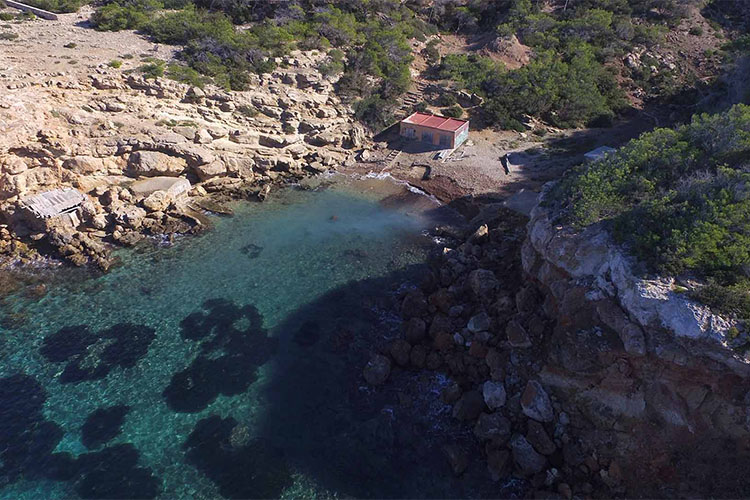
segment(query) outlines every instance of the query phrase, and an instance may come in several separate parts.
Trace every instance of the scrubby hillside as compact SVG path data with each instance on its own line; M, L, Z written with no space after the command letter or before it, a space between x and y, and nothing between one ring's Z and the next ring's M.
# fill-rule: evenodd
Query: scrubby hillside
M722 311L750 319L750 281L746 273L750 265L750 106L740 104L725 113L696 115L689 124L675 129L657 129L638 138L603 160L574 170L548 195L548 203L561 205L564 222L582 227L601 222L609 226L613 235L647 266L650 272L682 275L694 295Z
M90 21L97 30L138 30L155 41L181 46L181 65L166 72L174 78L201 86L208 79L228 89L247 89L250 74L272 72L281 57L296 49L321 49L330 55L321 68L325 73L341 75L337 92L357 103L358 117L376 129L390 123L399 104L398 97L408 89L415 75L442 80L441 85L466 89L485 97L479 122L518 130L529 115L557 127L606 126L628 109L670 103L689 107L713 91L714 78L722 71L722 47L728 39L734 40L745 20L729 0L702 2L687 0L503 0L490 2L475 0L398 1L394 0L331 2L316 0L295 0L287 2L255 2L184 0L105 0L92 4L97 8ZM36 5L64 13L79 8L80 0L29 0ZM466 50L456 50L457 40L467 40ZM694 110L680 110L689 116Z

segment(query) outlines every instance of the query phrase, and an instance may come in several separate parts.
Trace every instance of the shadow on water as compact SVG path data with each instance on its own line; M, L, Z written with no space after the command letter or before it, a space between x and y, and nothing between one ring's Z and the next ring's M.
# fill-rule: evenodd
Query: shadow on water
M404 282L416 283L424 276L427 266L415 265L380 278L351 282L296 310L275 330L280 342L278 355L268 364L269 380L262 393L267 405L256 433L283 452L290 466L312 480L320 489L346 496L369 498L419 498L508 496L515 493L491 482L483 465L476 461L463 478L454 477L441 447L448 442L456 443L479 456L479 446L468 428L450 417L450 408L439 401L439 392L448 380L436 373L429 374L394 368L388 382L377 389L367 385L362 376L362 369L372 352L385 351L389 342L398 336L401 325L394 312Z

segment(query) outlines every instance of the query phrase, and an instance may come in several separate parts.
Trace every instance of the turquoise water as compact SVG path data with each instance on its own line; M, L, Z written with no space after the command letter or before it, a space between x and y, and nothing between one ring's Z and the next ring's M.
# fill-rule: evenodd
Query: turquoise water
M0 496L8 498L113 497L156 496L167 498L358 496L363 497L460 496L474 494L467 481L452 478L436 446L447 436L465 437L466 430L454 426L436 395L447 381L437 374L396 373L388 387L375 390L365 384L360 371L370 352L396 336L400 324L392 309L398 289L420 279L430 243L423 231L435 223L436 206L426 198L379 180L338 180L328 187L283 189L264 204L236 204L234 217L215 217L213 230L199 237L180 240L169 248L146 247L120 253L122 263L104 276L92 276L76 271L60 271L42 296L21 291L3 299L0 333L0 424L7 428L5 451L0 444Z

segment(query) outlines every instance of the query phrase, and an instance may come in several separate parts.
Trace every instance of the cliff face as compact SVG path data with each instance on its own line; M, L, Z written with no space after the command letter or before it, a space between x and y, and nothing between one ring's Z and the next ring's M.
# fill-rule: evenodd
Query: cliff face
M601 227L593 226L579 233L554 225L544 207L538 206L533 210L522 252L523 270L545 292L544 313L556 322L551 334L544 339L544 367L539 375L541 382L570 406L579 417L594 425L590 438L600 454L617 458L630 492L699 492L703 494L741 494L743 459L747 460L750 441L750 365L727 345L727 335L733 323L672 290L673 279L641 279L634 271L634 265Z

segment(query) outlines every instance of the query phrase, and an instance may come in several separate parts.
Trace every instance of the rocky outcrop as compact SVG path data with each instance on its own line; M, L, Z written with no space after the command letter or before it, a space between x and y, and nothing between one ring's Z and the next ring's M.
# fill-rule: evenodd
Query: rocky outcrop
M644 278L636 271L638 265L610 238L604 228L595 225L579 232L553 224L549 211L541 205L533 210L522 252L523 271L544 292L544 313L555 320L555 328L543 342L548 352L538 379L571 407L571 414L579 415L609 439L599 445L599 454L617 457L619 470L624 471L632 491L656 493L657 473L669 473L671 480L659 486L707 494L731 494L732 482L741 476L739 463L747 463L750 440L750 403L747 390L750 386L750 363L729 345L734 323L676 291L672 277ZM708 489L694 477L715 474L716 480ZM731 439L732 449L721 450L713 444Z
M41 85L34 81L8 85L2 83L6 75L0 75L0 83L7 93L0 93L0 219L12 242L1 247L12 262L19 253L10 249L36 247L48 242L61 250L61 238L51 239L46 228L33 229L16 215L19 197L62 187L72 187L89 196L91 212L68 220L81 222L70 230L105 247L134 244L145 236L159 236L200 230L192 208L208 196L220 202L228 198L265 199L272 187L326 171L352 159L367 140L362 127L353 124L353 110L336 98L332 81L318 73L317 66L324 53L298 52L289 57L285 68L260 77L253 74L249 92L230 92L209 85L201 89L162 78L150 79L101 64L90 75L59 74L60 85ZM193 185L184 202L177 204L165 193L140 193L128 187L146 178L178 178ZM61 255L78 266L92 261L104 268L105 255L86 251L84 246L67 244ZM33 75L12 75L13 82Z
M453 382L440 394L443 401L453 406L452 416L469 425L480 444L473 453L483 456L489 476L498 481L513 475L528 479L529 495L598 496L741 495L745 467L750 463L750 402L747 363L724 340L731 323L670 289L667 279L643 280L632 263L603 232L595 228L579 234L552 224L543 208L537 208L529 221L505 210L494 217L480 216L461 237L453 231L437 231L445 246L431 259L431 270L417 287L404 291L399 311L404 319L403 336L382 353L393 358L392 370L439 370Z

